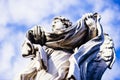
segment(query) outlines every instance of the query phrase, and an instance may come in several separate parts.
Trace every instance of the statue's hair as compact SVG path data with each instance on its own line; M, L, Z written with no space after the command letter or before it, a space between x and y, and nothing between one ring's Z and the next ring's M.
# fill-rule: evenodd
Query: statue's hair
M67 18L60 16L58 16L54 18L54 20L58 19L62 21L61 22L65 25L66 25L66 28L70 26L72 26L72 22L69 22L71 21Z

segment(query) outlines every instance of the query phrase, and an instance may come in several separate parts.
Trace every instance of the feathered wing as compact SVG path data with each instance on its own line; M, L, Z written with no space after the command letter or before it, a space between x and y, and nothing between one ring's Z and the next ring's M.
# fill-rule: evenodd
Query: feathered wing
M114 44L112 39L109 35L105 33L104 36L104 41L100 48L100 51L97 57L97 60L103 59L108 67L110 69L111 69L113 64L115 60L115 53Z
M107 68L111 69L113 64L115 60L115 53L113 41L109 35L108 34L104 34L104 41L102 45L101 44L100 49L99 53L98 53L96 58L88 63L87 72L87 79L90 80L101 80L103 74Z

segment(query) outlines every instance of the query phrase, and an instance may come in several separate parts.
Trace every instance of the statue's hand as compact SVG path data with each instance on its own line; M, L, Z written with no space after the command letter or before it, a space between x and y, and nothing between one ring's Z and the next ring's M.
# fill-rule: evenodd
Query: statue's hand
M33 57L36 56L32 53L34 53L34 47L32 43L28 40L26 39L23 44L21 50L21 52L23 57L29 57L27 56L31 57Z
M92 29L90 28L95 28L96 26L96 22L94 16L93 15L95 14L89 13L88 13L84 15L83 16L82 18L84 19L85 23L88 27L88 28Z
M45 44L45 34L41 27L40 26L36 26L34 27L30 30L28 31L26 36L27 36L28 39L31 43L43 45Z
M84 20L86 27L88 27L89 32L88 33L88 40L89 40L97 36L97 31L96 18L96 14L98 13L92 14L93 13L88 13L84 15L83 15L82 19Z

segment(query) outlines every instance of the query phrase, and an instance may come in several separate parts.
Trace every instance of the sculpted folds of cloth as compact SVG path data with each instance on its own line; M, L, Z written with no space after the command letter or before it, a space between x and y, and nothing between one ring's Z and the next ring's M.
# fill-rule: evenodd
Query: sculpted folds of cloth
M100 19L101 17L98 13L92 14L93 13L90 13L83 15L81 19L79 19L73 26L69 19L59 16L60 17L55 17L52 23L52 32L48 32L50 33L44 31L41 26L36 26L29 30L28 30L24 44L22 46L22 53L23 57L27 58L27 57L31 59L31 63L28 66L20 75L19 79L15 79L18 80L101 80L103 74L107 68L111 69L113 64L115 60L115 56L114 45L112 40L108 34L104 33L102 27L100 23Z

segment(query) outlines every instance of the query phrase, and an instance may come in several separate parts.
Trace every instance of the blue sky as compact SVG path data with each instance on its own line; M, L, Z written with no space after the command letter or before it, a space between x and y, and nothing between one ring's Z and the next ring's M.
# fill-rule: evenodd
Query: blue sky
M115 64L114 64L112 69L110 70L108 69L103 76L102 80L120 80L120 36L119 38L120 32L120 22L120 4L119 0L0 0L0 34L1 32L0 39L0 80L13 80L16 75L23 70L28 63L30 59L26 59L22 58L20 50L21 48L22 43L24 40L26 31L35 25L39 25L43 26L46 30L46 31L50 31L51 27L50 29L52 19L56 16L64 16L70 19L73 23L80 19L83 14L88 13L92 13L97 12L102 16L101 21L102 27L103 25L104 32L108 33L113 39L115 45L116 55L116 59Z

